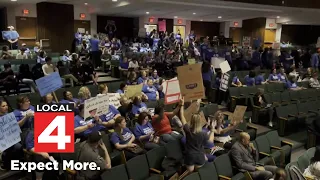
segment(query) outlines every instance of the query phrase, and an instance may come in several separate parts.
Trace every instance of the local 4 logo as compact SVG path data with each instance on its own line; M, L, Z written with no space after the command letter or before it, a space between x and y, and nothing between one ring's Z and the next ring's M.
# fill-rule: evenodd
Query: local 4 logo
M43 105L37 105L36 110L34 116L34 152L41 152L60 153L65 152L70 153L74 152L74 115L73 108L72 104L56 104L50 105L47 104Z

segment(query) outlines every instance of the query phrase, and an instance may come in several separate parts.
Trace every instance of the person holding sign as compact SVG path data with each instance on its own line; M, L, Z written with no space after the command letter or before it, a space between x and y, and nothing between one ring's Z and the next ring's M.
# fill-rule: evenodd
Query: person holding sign
M120 88L115 92L118 93L121 95L124 95L125 90L127 89L127 85L125 83L121 83L120 86Z
M85 101L86 100L91 98L91 93L88 87L84 86L80 88L78 94L79 99L80 103L84 103Z
M194 171L196 169L198 169L204 165L207 160L207 158L204 153L204 147L208 142L213 143L214 139L214 133L213 128L215 125L215 121L212 121L212 130L210 130L210 134L208 136L206 133L202 132L201 118L200 114L193 114L189 123L188 125L186 119L184 116L184 99L183 97L180 101L180 118L182 122L186 138L186 146L185 144L186 153L184 158L184 162L187 167L188 172L190 173Z
M19 143L17 143L9 148L3 152L2 153L3 168L6 169L10 169L11 161L12 160L19 160L23 158L23 149L21 144ZM8 114L8 105L6 101L2 100L0 100L0 117L3 117Z
M48 94L42 98L42 102L45 104L56 104L56 103L53 99L53 97L52 93L50 93Z
M156 88L153 84L153 80L151 79L150 78L147 82L147 84L143 86L142 91L148 98L148 100L153 101L159 100L159 93Z
M63 99L59 102L62 103L74 103L75 106L73 107L77 107L77 106L79 103L79 99L73 98L73 96L71 92L69 91L64 91L63 94Z
M100 118L102 121L102 127L103 125L102 129L108 128L106 129L108 129L113 127L115 122L115 118L116 119L121 116L119 111L112 105L109 105L109 112L106 113L100 116Z
M79 114L74 117L74 127L75 139L80 138L81 142L82 141L86 140L89 134L94 131L98 131L102 128L101 127L102 122L100 118L96 116L97 117L92 117L85 119L84 118L84 104L81 104L79 107Z
M147 84L148 79L146 71L141 71L141 77L138 78L137 83L140 84Z
M137 139L139 139L140 142L144 144L144 148L147 150L149 150L160 147L159 146L158 143L157 138L159 138L155 132L150 122L149 121L150 115L146 112L141 112L138 117L137 122L134 129L134 133Z
M25 96L22 96L17 98L18 109L15 109L13 112L15 116L22 131L22 133L23 135L23 131L24 131L33 127L33 123L34 111L34 106L31 105L30 102L29 98Z

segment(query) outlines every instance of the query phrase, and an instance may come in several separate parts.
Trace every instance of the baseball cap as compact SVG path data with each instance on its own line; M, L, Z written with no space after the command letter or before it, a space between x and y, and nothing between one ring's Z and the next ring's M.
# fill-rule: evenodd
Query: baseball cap
M89 133L88 140L88 142L91 143L96 143L100 141L102 136L101 132L97 131L93 131L90 135Z

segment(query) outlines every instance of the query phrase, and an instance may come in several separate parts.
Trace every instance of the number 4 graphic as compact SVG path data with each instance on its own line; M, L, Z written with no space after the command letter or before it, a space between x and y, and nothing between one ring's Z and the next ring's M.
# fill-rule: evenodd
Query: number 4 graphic
M66 148L66 144L71 142L71 137L70 135L66 135L66 124L61 122L66 122L66 120L65 116L56 116L55 118L47 127L38 137L38 143L57 143L59 151L60 150L65 150ZM57 135L51 135L51 134L57 127Z

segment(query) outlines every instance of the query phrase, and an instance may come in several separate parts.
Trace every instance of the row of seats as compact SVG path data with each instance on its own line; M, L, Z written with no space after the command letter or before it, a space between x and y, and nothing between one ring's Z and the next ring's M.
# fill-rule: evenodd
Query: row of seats
M285 169L287 173L287 180L291 180L290 173L290 166L294 165L299 168L299 170L303 173L306 168L310 165L311 160L314 156L316 149L316 147L311 147L313 148L310 148L300 156L296 162L292 162L286 165Z

